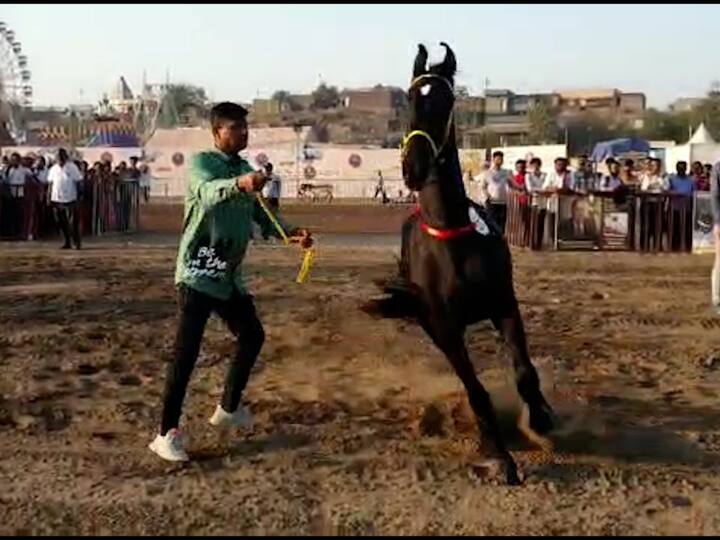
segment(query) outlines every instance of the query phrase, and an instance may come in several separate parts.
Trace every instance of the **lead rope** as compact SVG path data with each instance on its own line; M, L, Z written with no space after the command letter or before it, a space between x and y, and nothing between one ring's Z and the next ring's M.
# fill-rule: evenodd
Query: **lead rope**
M315 249L312 247L308 248L303 248L303 260L295 281L299 284L303 283L307 280L314 261L315 253ZM267 206L260 193L256 193L256 197L261 207L281 237L285 245L290 245L290 240L282 226Z

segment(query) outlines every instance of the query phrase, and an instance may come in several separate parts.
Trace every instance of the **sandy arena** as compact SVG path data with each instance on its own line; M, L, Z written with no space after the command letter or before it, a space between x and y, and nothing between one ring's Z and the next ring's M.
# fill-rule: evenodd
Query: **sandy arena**
M708 310L710 256L515 252L516 283L534 360L549 398L565 421L552 453L540 451L515 438L511 446L526 481L523 487L498 486L476 463L476 431L460 385L446 361L417 327L404 322L371 320L356 305L377 292L371 281L393 271L397 236L339 236L343 222L304 213L321 232L317 261L308 285L293 283L301 257L296 249L263 245L251 247L246 270L268 338L245 395L258 422L251 432L219 433L206 422L218 401L232 340L219 321L212 319L186 401L183 426L192 460L188 465L165 464L146 449L157 428L165 366L170 359L175 327L173 276L176 235L140 235L87 241L84 252L61 252L56 244L0 244L0 534L429 534L720 534L720 409L720 320ZM477 370L510 427L518 405L509 383L510 365L489 325L477 325L467 337ZM377 234L392 231L405 211L388 210L385 230L374 221Z

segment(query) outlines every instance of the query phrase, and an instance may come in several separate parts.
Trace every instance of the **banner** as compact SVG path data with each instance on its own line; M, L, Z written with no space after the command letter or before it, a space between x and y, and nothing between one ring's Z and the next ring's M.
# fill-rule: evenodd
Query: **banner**
M599 249L601 241L602 221L602 199L593 196L577 195L560 195L559 200L556 232L558 249Z
M708 192L696 192L693 216L692 248L694 253L714 253L714 241L713 230L714 222L712 209L711 194Z

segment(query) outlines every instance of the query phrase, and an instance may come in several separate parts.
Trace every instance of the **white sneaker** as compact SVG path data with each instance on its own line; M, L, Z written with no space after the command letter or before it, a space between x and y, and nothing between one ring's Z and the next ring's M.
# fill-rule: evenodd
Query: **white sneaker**
M188 461L189 457L183 448L180 431L177 429L172 429L167 432L165 436L159 435L149 444L149 449L163 459L175 462Z
M239 427L247 429L251 428L253 424L253 417L249 410L241 405L238 408L234 413L227 413L219 404L209 421L210 424L214 426L225 427Z

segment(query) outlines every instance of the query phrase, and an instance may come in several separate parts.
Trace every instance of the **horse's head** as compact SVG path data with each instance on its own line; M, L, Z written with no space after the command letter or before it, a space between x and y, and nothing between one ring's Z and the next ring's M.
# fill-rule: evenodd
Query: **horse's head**
M427 67L428 54L426 49L421 43L414 63L413 77L408 93L410 116L409 130L402 143L402 171L406 186L411 190L419 191L427 180L433 166L448 143L453 125L454 87L454 77L456 70L456 61L454 53L446 43L440 43L447 51L442 63Z

